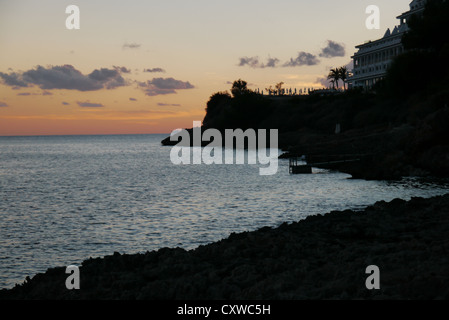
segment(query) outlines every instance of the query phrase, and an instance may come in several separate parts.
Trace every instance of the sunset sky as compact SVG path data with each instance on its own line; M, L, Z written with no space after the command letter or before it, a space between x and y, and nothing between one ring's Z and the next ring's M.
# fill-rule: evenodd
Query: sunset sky
M150 1L78 0L71 1L53 0L0 0L0 135L122 134L135 133L168 133L179 127L191 127L193 121L200 121L204 118L206 102L212 93L230 89L232 81L240 78L246 80L252 89L263 89L282 81L290 88L321 87L321 80L331 68L348 64L357 44L382 37L386 30L398 24L396 16L408 10L409 0L337 0L281 0L275 1L257 0L180 0ZM366 7L375 4L381 9L381 30L369 30L365 27ZM65 24L68 16L65 12L67 5L77 5L80 10L80 30L68 30Z

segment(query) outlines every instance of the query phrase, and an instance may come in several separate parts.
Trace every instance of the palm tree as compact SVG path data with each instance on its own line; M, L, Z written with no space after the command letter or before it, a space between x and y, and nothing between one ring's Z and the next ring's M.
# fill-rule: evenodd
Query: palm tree
M346 88L345 83L348 77L348 71L346 66L345 66L338 68L339 73L339 77L343 82L344 90L346 90Z
M333 83L334 87L336 83L336 85L338 90L338 82L341 78L340 76L340 72L338 68L333 68L335 69L331 69L329 74L328 77L328 78Z

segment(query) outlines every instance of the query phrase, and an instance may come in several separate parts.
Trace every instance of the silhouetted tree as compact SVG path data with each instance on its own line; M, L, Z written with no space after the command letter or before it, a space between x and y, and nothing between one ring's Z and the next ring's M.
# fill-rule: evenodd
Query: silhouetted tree
M213 94L210 98L207 104L206 111L207 112L213 112L215 107L217 106L224 101L227 102L229 102L231 98L230 94L226 91L222 92L218 92Z
M340 72L338 68L333 68L335 69L331 69L329 75L328 74L328 79L332 81L333 80L334 89L335 87L335 83L338 90L338 82L341 78L340 77Z
M236 97L245 93L247 93L250 91L247 87L247 82L241 79L234 81L231 91L233 96Z
M210 98L208 102L207 101L206 113L205 117L202 124L206 127L215 127L219 128L225 122L224 120L226 109L229 105L232 98L230 94L226 91L224 92L218 92L213 94Z
M427 49L439 51L449 44L449 25L448 21L449 11L449 2L446 0L428 0L426 4L425 9L422 15L414 15L406 22L411 30L403 35L402 42L406 50L415 49Z
M410 95L420 91L428 93L439 90L447 90L449 87L449 25L447 18L449 15L449 1L445 0L428 0L422 15L414 15L407 22L410 29L403 35L402 40L406 52L395 58L390 66L385 80L383 91L388 94L393 95Z
M282 93L282 87L284 83L285 82L280 82L281 83L277 83L275 86L276 90L277 90L279 95L283 94Z
M339 77L343 82L343 87L346 91L346 86L345 84L348 77L348 71L346 66L345 66L338 68L339 76Z

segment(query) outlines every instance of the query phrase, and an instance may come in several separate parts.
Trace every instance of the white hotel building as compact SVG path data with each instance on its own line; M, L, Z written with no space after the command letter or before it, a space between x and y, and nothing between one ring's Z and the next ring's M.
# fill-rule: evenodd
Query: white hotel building
M354 66L351 77L348 79L349 87L352 88L361 87L365 89L369 89L378 81L385 77L387 70L393 59L404 51L402 44L402 35L409 30L407 21L412 15L422 13L427 0L413 0L410 5L410 10L397 17L400 21L400 25L395 27L393 31L387 30L383 38L356 46L358 50L352 57Z

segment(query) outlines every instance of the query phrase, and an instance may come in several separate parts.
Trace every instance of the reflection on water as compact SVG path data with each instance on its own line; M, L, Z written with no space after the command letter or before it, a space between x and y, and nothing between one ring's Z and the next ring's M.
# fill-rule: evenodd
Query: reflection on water
M309 215L350 208L358 210L379 200L389 201L395 198L409 199L416 196L427 197L448 192L447 181L410 178L397 182L351 180L347 174L316 169L312 175L289 175L288 160L280 160L278 173L273 176L259 176L259 165L202 165L174 166L170 161L170 148L159 145L164 135L126 136L9 137L0 137L0 272L0 287L10 287L37 272L43 272L49 267L81 263L85 258L109 255L115 251L130 253L149 251L164 247L181 247L189 249L227 237L230 233L257 229L264 226L276 226L284 222L298 221Z

